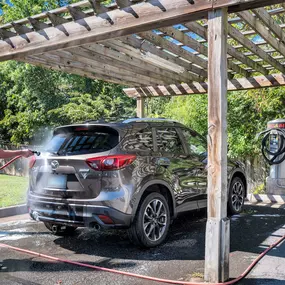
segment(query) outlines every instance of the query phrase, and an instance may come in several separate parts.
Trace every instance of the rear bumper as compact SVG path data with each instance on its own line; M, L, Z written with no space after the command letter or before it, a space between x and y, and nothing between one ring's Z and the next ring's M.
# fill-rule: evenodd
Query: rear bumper
M107 229L110 228L127 228L130 226L132 219L132 215L127 214L106 206L100 205L72 204L64 202L48 202L40 199L34 200L29 197L28 202L29 212L32 218L39 221L45 222L49 222L68 226L85 227L93 227L99 225L103 228ZM102 221L98 216L103 215L108 217L114 222L111 224L107 224Z

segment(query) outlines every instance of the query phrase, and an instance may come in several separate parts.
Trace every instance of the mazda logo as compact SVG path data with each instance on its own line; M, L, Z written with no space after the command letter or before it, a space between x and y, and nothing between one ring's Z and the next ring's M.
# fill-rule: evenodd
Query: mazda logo
M59 166L59 162L55 160L51 162L51 166L52 170L56 170Z

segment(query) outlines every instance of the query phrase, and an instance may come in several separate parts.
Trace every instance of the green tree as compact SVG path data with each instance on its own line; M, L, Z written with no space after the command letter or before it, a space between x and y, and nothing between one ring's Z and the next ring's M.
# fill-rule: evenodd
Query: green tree
M0 63L0 138L10 140L14 143L20 143L34 141L36 136L38 142L44 136L46 129L55 126L77 122L81 122L90 119L99 119L105 117L112 117L116 118L134 115L135 107L135 101L127 97L122 90L122 86L111 84L101 81L49 70L27 64L12 61ZM13 0L10 5L1 1L3 14L0 20L4 23L19 19L54 8L76 1L35 0Z

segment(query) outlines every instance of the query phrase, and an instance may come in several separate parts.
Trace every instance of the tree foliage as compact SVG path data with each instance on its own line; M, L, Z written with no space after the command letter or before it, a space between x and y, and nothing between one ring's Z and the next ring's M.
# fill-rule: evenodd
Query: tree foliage
M281 87L279 88L270 88L247 91L242 91L230 92L228 95L228 132L229 154L233 157L242 157L251 156L260 153L260 143L257 139L256 135L265 129L268 121L280 118L284 118L285 110L285 89ZM164 108L159 108L152 112L150 116L171 118L179 121L205 135L207 134L207 117L208 99L206 95L194 95L190 96L173 97L168 103L164 104ZM159 105L158 100L165 100L165 98L154 98L155 105ZM153 101L147 104L152 105Z
M44 136L47 128L53 127L58 125L82 122L89 119L97 119L109 117L116 118L133 116L135 112L135 101L127 97L122 90L122 86L106 83L101 81L53 71L38 67L13 61L0 63L0 138L10 140L14 143L21 143L35 141L35 137L39 142ZM1 5L3 12L1 19L2 23L25 17L58 7L58 5L63 6L74 1L36 0L13 0L11 5L6 2L2 1Z

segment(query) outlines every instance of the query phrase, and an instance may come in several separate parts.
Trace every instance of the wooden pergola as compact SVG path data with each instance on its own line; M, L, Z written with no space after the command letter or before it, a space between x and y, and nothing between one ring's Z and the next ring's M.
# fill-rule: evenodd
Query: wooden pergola
M0 26L0 61L15 60L65 72L125 85L130 87L124 90L128 96L137 98L139 117L144 115L144 98L159 96L171 96L208 93L209 102L208 161L208 217L206 239L205 280L215 282L227 280L229 273L229 221L227 217L227 136L226 132L227 90L242 90L285 85L285 36L283 20L285 16L285 7L284 0L152 0L145 1L135 0L116 0L115 4L106 6L102 0L84 1Z

